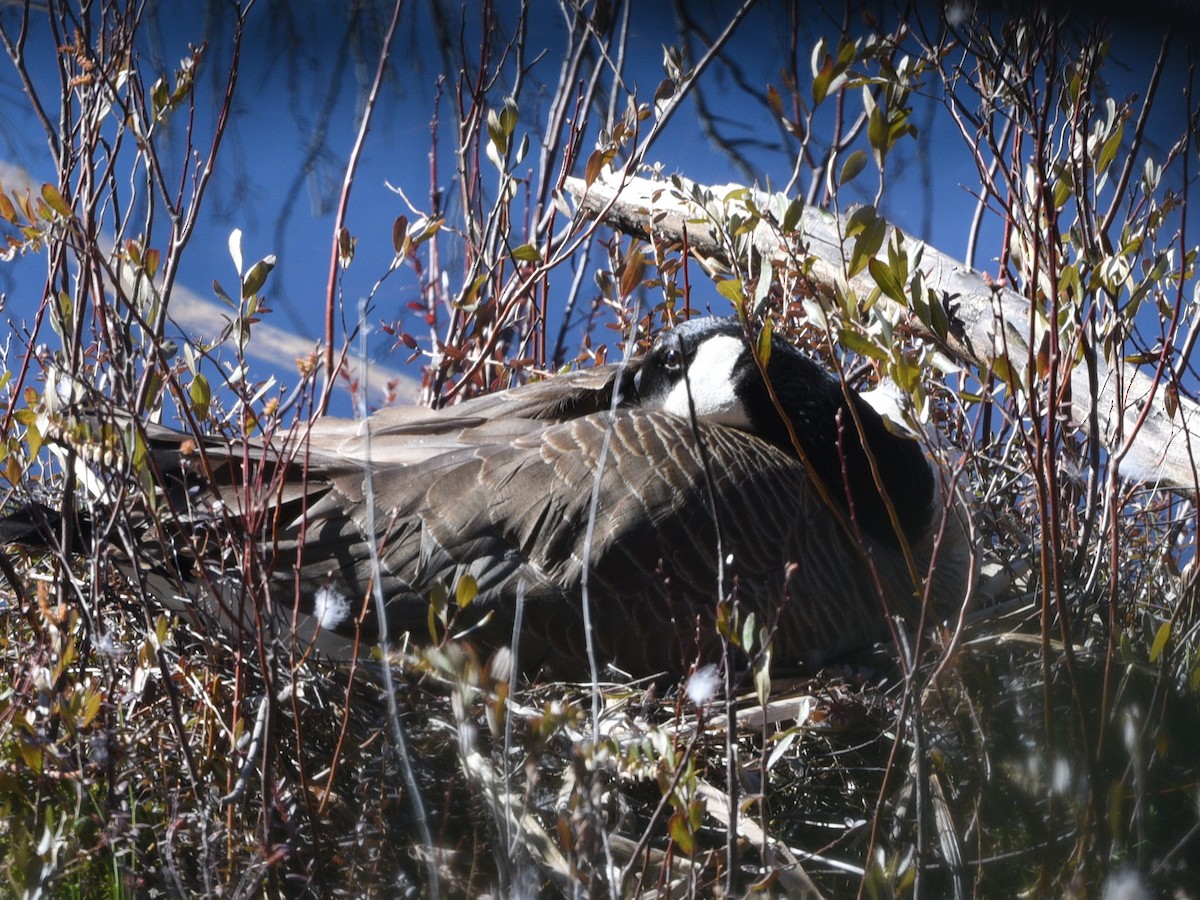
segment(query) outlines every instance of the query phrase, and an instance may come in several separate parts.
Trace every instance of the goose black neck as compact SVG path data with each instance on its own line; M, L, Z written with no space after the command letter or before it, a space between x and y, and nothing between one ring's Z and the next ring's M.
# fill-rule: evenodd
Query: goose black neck
M891 433L878 413L854 392L848 401L840 382L814 362L789 348L774 352L767 372L780 405L787 413L803 454L833 499L872 537L895 547L899 542L883 494L892 504L900 529L909 540L917 537L928 525L932 513L933 473L917 441ZM764 436L791 452L795 452L790 433L766 391L762 391L760 408L748 410ZM871 465L873 458L884 493L880 493Z

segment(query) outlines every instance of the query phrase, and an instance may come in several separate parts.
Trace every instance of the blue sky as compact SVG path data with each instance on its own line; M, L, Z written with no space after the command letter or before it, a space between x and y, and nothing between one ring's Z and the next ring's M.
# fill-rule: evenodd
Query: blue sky
M201 225L181 271L179 305L213 297L214 278L230 289L237 281L227 248L230 231L241 228L246 262L274 253L278 262L266 291L274 332L255 338L265 363L290 382L286 333L308 343L319 339L336 199L388 9L381 4L374 23L349 29L344 10L332 4L263 4L252 11L242 58L235 111ZM344 277L349 316L392 259L391 222L408 209L386 185L399 186L418 206L428 202L430 122L442 62L428 5L407 3L388 80L362 156L346 224L358 240L356 261ZM948 118L939 96L917 97L913 118L921 133L917 141L904 141L889 162L888 187L879 206L884 216L953 256L964 257L977 177L967 146ZM791 36L781 29L778 12L765 4L749 16L730 45L742 82L728 68L710 71L706 98L724 136L738 141L761 186L781 187L790 175L791 159L761 97L768 85L778 85ZM171 73L191 42L210 35L198 90L197 134L208 135L228 60L229 7L219 4L162 4L143 33L142 66ZM744 181L744 173L701 132L691 102L674 119L647 159L705 184ZM10 64L0 68L0 108L7 128L0 142L0 162L27 171L35 183L54 178L39 131L24 102ZM636 4L628 69L642 99L649 99L662 75L662 46L680 43L668 4ZM1108 71L1115 97L1141 90L1158 45L1153 33L1123 32ZM0 288L7 293L6 317L27 322L40 298L45 261L35 255L0 265ZM546 51L531 77L552 84L565 30L556 4L538 0L531 22L529 56ZM388 281L375 300L372 322L401 318L417 287L409 272ZM1168 83L1162 90L1150 134L1179 135L1185 113L1181 83ZM34 29L28 46L35 81L55 100L53 47L44 29ZM836 41L839 21L814 13L797 37L799 68L806 72L811 47L821 33ZM450 188L453 74L442 98L441 188ZM534 130L545 114L546 94L525 91L519 131ZM875 181L870 166L840 201L871 202ZM378 362L400 369L408 351L386 353L391 341L378 334L371 345ZM977 267L991 268L999 233L997 221L989 221ZM701 287L692 302L720 304L711 288ZM313 136L326 105L331 111L322 141ZM513 24L512 4L499 3L502 21ZM712 29L727 11L718 3L718 12L706 21ZM452 259L445 267L451 280L462 274ZM464 36L469 47L479 40L469 25ZM182 137L178 121L166 146ZM0 21L13 28L11 8Z

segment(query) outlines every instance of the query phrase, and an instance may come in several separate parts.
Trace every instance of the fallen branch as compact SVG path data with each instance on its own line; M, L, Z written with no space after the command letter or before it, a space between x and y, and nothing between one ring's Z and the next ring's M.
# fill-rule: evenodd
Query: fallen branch
M1173 415L1168 412L1166 384L1128 364L1113 367L1097 356L1094 386L1086 362L1072 367L1069 391L1066 397L1072 421L1088 428L1094 417L1103 444L1124 475L1174 490L1197 490L1197 477L1191 447L1200 437L1200 407L1183 397L1171 397L1178 405ZM1014 290L997 285L960 262L926 244L921 263L925 285L941 297L950 325L948 337L938 342L959 361L992 372L999 364L1018 374L1029 371L1033 351L1028 344L1029 302ZM685 225L689 250L701 261L729 265L728 252L715 224L668 182L636 177L620 182L606 171L589 186L580 178L566 178L565 187L580 207L621 231L643 237L650 234L682 243ZM878 287L866 268L848 282L844 274L854 246L844 217L806 206L799 221L800 246L788 245L777 224L761 220L750 239L756 259L782 263L798 255L811 265L811 277L816 291L830 297L839 288L849 288L865 298ZM740 185L698 186L718 199L748 188ZM759 210L772 208L768 193L749 190ZM937 337L913 315L907 316L914 330L929 338ZM885 294L877 302L897 306ZM689 193L693 184L680 180Z

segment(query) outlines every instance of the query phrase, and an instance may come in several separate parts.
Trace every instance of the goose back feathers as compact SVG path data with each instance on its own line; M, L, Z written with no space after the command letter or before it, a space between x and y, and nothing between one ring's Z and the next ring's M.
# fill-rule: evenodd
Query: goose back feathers
M205 447L200 457L166 432L153 435L159 469L171 474L178 532L162 544L161 558L141 562L141 574L168 606L200 606L230 630L264 626L299 653L313 649L338 657L365 651L379 634L371 592L379 577L391 636L429 640L429 597L441 584L450 594L470 574L479 592L464 609L452 611L451 628L487 648L512 644L520 605L517 663L525 672L571 677L587 673L582 592L585 576L598 661L636 675L683 672L696 659L714 659L721 647L714 625L719 596L774 630L773 657L786 665L819 663L882 638L889 610L915 617L928 575L930 597L941 605L962 602L969 565L960 505L942 498L951 488L917 442L893 433L870 406L811 360L777 338L766 365L766 381L736 322L701 318L664 333L642 360L565 375L436 411L408 408L381 411L363 422L327 419L313 425L290 464L275 446ZM252 523L273 609L249 622L241 579L214 545L212 519L239 513L237 483L246 460L286 468L265 520ZM378 547L378 569L372 564L370 534Z

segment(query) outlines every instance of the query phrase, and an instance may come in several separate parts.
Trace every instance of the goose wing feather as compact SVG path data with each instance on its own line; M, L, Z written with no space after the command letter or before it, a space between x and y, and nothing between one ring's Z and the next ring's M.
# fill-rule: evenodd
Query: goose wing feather
M369 456L373 465L401 464L410 465L459 448L508 440L543 427L546 423L581 417L611 409L614 391L620 383L630 384L639 367L640 359L624 364L602 366L560 375L512 390L476 397L454 406L437 409L418 407L388 407L374 414L369 420L351 420L326 417L312 424L308 443L322 458L364 461ZM371 439L369 449L364 432L369 426Z
M607 458L600 464L608 417L591 414L528 431L507 442L481 440L412 465L374 469L374 525L379 541L390 626L425 633L430 588L440 580L450 588L463 573L473 574L480 590L477 599L459 615L457 627L476 625L475 636L486 644L511 642L518 582L523 582L522 658L527 669L543 665L559 675L580 675L584 643L580 597L585 558L590 560L590 599L600 658L636 672L678 670L698 654L712 656L718 573L718 522L727 591L735 584L739 603L767 625L784 597L776 642L777 658L814 661L877 638L881 619L876 608L861 608L879 593L862 555L873 554L884 584L902 594L897 563L885 551L862 550L832 522L798 461L749 433L717 425L700 425L698 433L710 458L719 458L710 499L700 441L688 420L659 411L622 409L612 420ZM300 577L302 585L329 584L347 596L362 598L370 582L370 562L363 536L370 530L362 471L349 469L328 476L328 491L309 508ZM590 554L586 545L593 479L600 478L600 498ZM368 603L361 620L368 639L375 629ZM278 546L283 556L300 551L298 540Z

